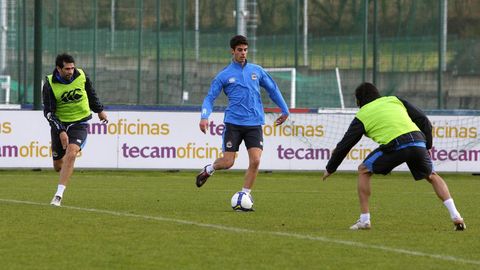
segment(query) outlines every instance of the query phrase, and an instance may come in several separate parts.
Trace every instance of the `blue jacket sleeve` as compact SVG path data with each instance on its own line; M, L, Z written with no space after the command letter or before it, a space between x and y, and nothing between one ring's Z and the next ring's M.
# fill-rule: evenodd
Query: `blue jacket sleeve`
M266 71L262 69L262 74L260 82L260 86L261 86L266 89L268 93L270 98L281 110L283 115L289 115L289 110L287 105L276 83Z
M219 77L215 77L211 84L209 91L207 95L204 99L202 106L201 115L201 119L208 119L210 115L212 112L214 103L216 99L222 90L223 89L223 85Z

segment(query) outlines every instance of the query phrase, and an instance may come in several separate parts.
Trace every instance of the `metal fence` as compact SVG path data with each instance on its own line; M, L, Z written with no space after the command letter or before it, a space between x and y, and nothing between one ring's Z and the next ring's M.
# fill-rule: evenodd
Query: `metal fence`
M288 100L292 90L296 91L295 107L339 107L343 104L348 107L354 106L353 90L361 81L372 81L378 85L383 94L398 95L408 99L425 109L480 109L480 70L478 66L480 54L480 1L470 0L349 0L338 1L316 0L238 0L234 1L214 0L88 0L83 1L41 0L43 64L35 66L33 54L34 50L35 9L34 0L0 0L0 75L10 78L9 103L33 104L34 68L40 68L44 76L54 70L54 60L57 53L68 52L75 57L77 66L83 68L92 79L102 101L106 104L157 105L200 105L213 77L230 61L229 38L237 33L243 33L250 39L249 60L268 68L294 68L296 77L279 70L270 72ZM5 90L0 92L0 103L7 103ZM226 99L221 96L216 105L226 105ZM296 86L292 89L292 79Z

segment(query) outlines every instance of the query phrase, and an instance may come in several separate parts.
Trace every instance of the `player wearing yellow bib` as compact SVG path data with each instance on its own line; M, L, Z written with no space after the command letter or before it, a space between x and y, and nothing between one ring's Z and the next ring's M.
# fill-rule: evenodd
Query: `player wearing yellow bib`
M42 92L44 111L44 115L48 121L51 127L51 135L53 164L55 171L60 172L57 190L50 204L57 206L61 206L64 191L73 172L75 159L77 155L85 145L87 136L87 121L92 118L91 111L97 113L99 118L102 122L107 123L107 116L96 94L91 81L87 75L80 69L75 68L75 62L72 56L67 54L61 54L56 57L56 67L51 75L47 76Z
M323 180L333 174L354 145L365 135L380 145L377 149L370 153L358 168L358 193L361 213L360 219L349 228L353 230L370 229L371 225L369 207L369 197L371 193L370 179L373 174L387 174L402 163L406 163L415 180L426 179L432 186L436 194L442 201L448 210L456 230L464 230L466 226L463 219L457 210L446 183L434 170L432 161L428 151L432 146L432 126L426 115L420 110L405 100L392 96L381 97L375 85L369 83L362 83L355 91L357 104L360 108L341 141L337 144L327 165Z

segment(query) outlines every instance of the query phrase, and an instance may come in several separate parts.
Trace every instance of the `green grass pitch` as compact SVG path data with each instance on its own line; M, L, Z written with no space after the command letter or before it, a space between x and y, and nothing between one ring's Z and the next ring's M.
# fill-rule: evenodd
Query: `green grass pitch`
M375 176L372 180L372 194L371 201L372 229L368 231L351 231L347 228L358 218L359 210L356 192L356 175L352 173L337 173L323 183L320 172L260 172L252 194L255 200L255 212L243 213L230 210L230 197L243 186L243 172L231 171L219 171L200 189L194 185L195 172L76 170L64 195L63 207L58 208L48 205L56 189L58 175L54 171L0 170L0 269L7 269L436 269L480 269L480 177L467 174L443 174L457 205L467 224L467 231L455 232L447 211L426 181L414 182L408 173L397 173L387 176Z

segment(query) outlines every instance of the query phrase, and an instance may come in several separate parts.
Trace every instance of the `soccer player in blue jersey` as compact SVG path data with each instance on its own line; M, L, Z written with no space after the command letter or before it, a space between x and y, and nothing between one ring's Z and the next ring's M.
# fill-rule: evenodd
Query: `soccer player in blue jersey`
M373 84L366 82L359 85L355 92L357 104L360 108L344 136L337 145L327 165L323 178L324 180L334 173L353 146L365 135L380 145L377 149L370 153L358 168L358 193L361 213L358 221L349 228L353 230L370 229L371 225L369 207L369 199L371 192L370 179L373 174L387 174L400 164L406 163L415 180L426 179L432 186L435 193L448 210L455 229L461 231L466 228L464 221L457 209L451 196L447 184L435 171L428 150L432 148L432 125L426 115L419 109L407 101L393 96L381 96L378 90Z
M264 110L261 98L260 87L264 88L273 102L281 109L281 114L275 121L275 125L280 125L289 117L289 110L277 85L267 72L260 66L247 62L248 44L247 38L241 35L236 35L230 41L231 52L233 57L231 63L218 73L213 80L209 91L203 102L199 127L202 132L206 133L209 117L212 111L214 102L223 89L228 99L228 105L225 111L224 117L225 129L223 135L223 156L217 159L211 164L206 166L196 178L196 186L201 187L216 170L229 169L234 165L235 155L242 141L244 141L248 152L249 160L249 165L245 175L244 185L242 191L250 193L258 173L260 161L263 149L263 139L262 126L264 122Z

